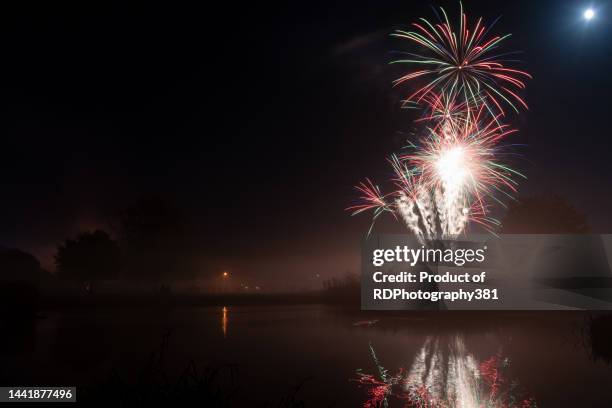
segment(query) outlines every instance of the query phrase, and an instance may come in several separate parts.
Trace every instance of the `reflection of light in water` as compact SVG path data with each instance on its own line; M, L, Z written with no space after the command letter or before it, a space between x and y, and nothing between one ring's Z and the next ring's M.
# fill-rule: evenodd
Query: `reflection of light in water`
M432 340L429 336L416 356L408 375L406 383L406 390L410 393L416 393L425 385L429 402L434 404L444 401L453 401L455 407L470 408L479 407L483 397L479 379L480 375L478 363L472 355L467 352L463 339L457 336L449 345L447 350L441 349L439 339Z
M228 309L224 306L222 309L221 328L222 326L223 337L226 338L227 336L227 326L228 320L227 315Z
M370 354L377 368L377 374L368 374L358 369L356 382L367 389L369 399L362 405L366 407L388 407L390 399L402 401L404 407L429 408L537 408L535 400L529 397L523 397L516 380L510 381L503 372L509 363L509 359L502 357L501 352L482 362L478 361L468 352L462 337L456 336L449 342L439 338L427 337L423 345L418 351L409 370L400 369L394 376L382 365L375 353L373 346L370 343Z

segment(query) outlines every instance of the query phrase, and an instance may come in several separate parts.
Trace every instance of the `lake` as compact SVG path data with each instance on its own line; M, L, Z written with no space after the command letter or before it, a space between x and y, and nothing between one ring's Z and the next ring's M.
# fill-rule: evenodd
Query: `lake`
M540 407L578 406L609 407L612 403L612 367L592 352L589 343L589 320L585 314L570 312L509 313L457 312L417 312L368 314L324 305L226 307L130 308L94 308L82 310L47 310L34 322L14 323L3 329L2 379L14 385L74 385L88 387L105 382L114 372L127 382L136 382L153 354L168 378L177 378L191 362L200 370L210 367L228 368L236 385L232 399L235 406L277 404L289 395L309 406L361 407L380 390L388 392L390 406L401 406L407 393L425 389L429 398L459 398L464 406L474 406L484 399L502 401L511 392L521 399L533 398ZM401 384L385 389L372 353L380 366L388 370L387 382L403 377ZM502 379L492 397L490 376L492 363ZM486 390L476 390L474 384L481 384Z

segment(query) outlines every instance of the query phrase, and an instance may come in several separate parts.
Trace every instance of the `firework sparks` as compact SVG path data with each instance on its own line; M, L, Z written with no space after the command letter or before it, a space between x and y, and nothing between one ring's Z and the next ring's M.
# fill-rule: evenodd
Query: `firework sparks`
M484 125L479 125L477 119L482 116L481 112L462 126L457 125L450 131L447 125L432 129L427 129L427 133L417 146L412 146L409 152L392 156L390 160L395 176L393 180L396 189L389 194L383 195L378 187L368 180L357 187L363 196L362 203L349 208L356 214L368 210L374 210L374 220L385 212L397 213L410 229L424 239L433 239L437 237L453 237L463 232L469 220L491 229L497 221L487 216L489 202L494 201L503 204L503 197L511 197L517 190L516 177L525 177L496 159L503 146L498 143L515 131L504 125L499 125L494 118Z
M461 5L458 31L453 27L444 9L440 8L442 17L439 23L432 23L422 17L419 23L413 23L414 31L396 31L393 36L411 41L425 50L424 54L404 53L408 57L391 62L395 64L407 64L418 67L416 71L411 71L394 81L395 85L421 80L425 81L405 101L420 103L432 95L443 93L461 97L467 105L475 105L486 104L492 111L496 110L503 114L502 105L506 104L518 112L517 104L527 109L527 103L518 95L525 87L524 80L532 77L527 72L505 66L513 60L508 60L509 53L498 53L499 45L511 35L488 36L489 31L484 25L480 17L470 29L466 15Z
M498 55L492 53L505 37L487 37L488 31L479 19L471 31L467 27L467 18L462 9L459 32L454 32L443 9L444 20L435 26L422 18L422 24L413 24L420 32L399 32L398 36L411 39L435 54L436 58L414 55L414 59L397 62L426 65L429 69L410 72L397 80L396 84L430 75L435 77L431 82L419 88L406 100L423 109L423 116L415 122L424 126L417 144L411 142L405 151L391 156L390 161L394 174L391 181L396 189L384 195L378 186L368 179L356 187L361 195L361 201L348 209L354 214L371 210L374 214L372 226L378 217L385 213L390 213L404 222L410 231L416 234L421 241L452 238L464 232L471 221L492 232L499 222L488 215L492 203L503 204L506 199L512 199L517 190L517 178L525 177L499 159L506 148L505 139L516 130L501 122L504 114L500 100L515 108L509 95L526 107L524 101L511 88L523 89L525 85L519 77L531 77L527 73L504 66Z

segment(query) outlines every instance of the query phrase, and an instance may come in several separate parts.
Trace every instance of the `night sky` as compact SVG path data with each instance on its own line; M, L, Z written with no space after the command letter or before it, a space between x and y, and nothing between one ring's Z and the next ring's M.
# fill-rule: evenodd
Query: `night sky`
M458 14L458 2L404 1L291 2L274 6L255 1L240 5L230 1L193 9L173 5L128 7L118 2L60 7L56 4L2 10L0 28L2 58L0 84L1 168L4 182L0 211L0 245L32 251L49 268L56 244L82 230L108 227L109 217L143 195L155 194L173 200L189 217L200 238L208 273L226 268L274 286L272 277L291 275L291 288L317 285L313 275L331 276L359 270L359 242L369 227L369 216L352 217L344 210L356 196L352 186L365 177L383 180L389 171L384 157L403 146L413 126L414 114L400 109L399 101L408 89L390 87L398 69L389 66L393 50L405 50L411 46L387 35L395 29L404 28L419 17L435 18L429 5L444 5L453 17ZM520 195L557 193L587 214L593 231L611 232L612 222L607 212L612 208L609 118L612 86L612 9L604 2L530 1L464 1L468 17L482 16L489 22L502 15L494 30L498 33L514 33L505 49L521 51L522 66L534 76L525 95L530 108L513 123L521 132L512 141L525 144L515 166L530 177L520 185ZM581 12L590 4L598 11L595 20L585 23ZM383 223L379 229L401 231L400 227Z

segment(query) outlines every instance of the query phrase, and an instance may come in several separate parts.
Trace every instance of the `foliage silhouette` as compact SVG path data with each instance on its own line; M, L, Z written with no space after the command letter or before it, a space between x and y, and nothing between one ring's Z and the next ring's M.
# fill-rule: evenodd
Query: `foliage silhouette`
M121 265L121 253L118 245L106 232L99 230L95 230L97 231L82 233L75 239L67 239L64 243L59 245L55 257L56 271L59 278L88 284L90 288L93 281L107 279L112 279L118 277Z
M0 248L0 315L4 317L21 317L25 315L33 316L37 310L38 296L38 288L42 272L39 261L32 255L17 249Z

